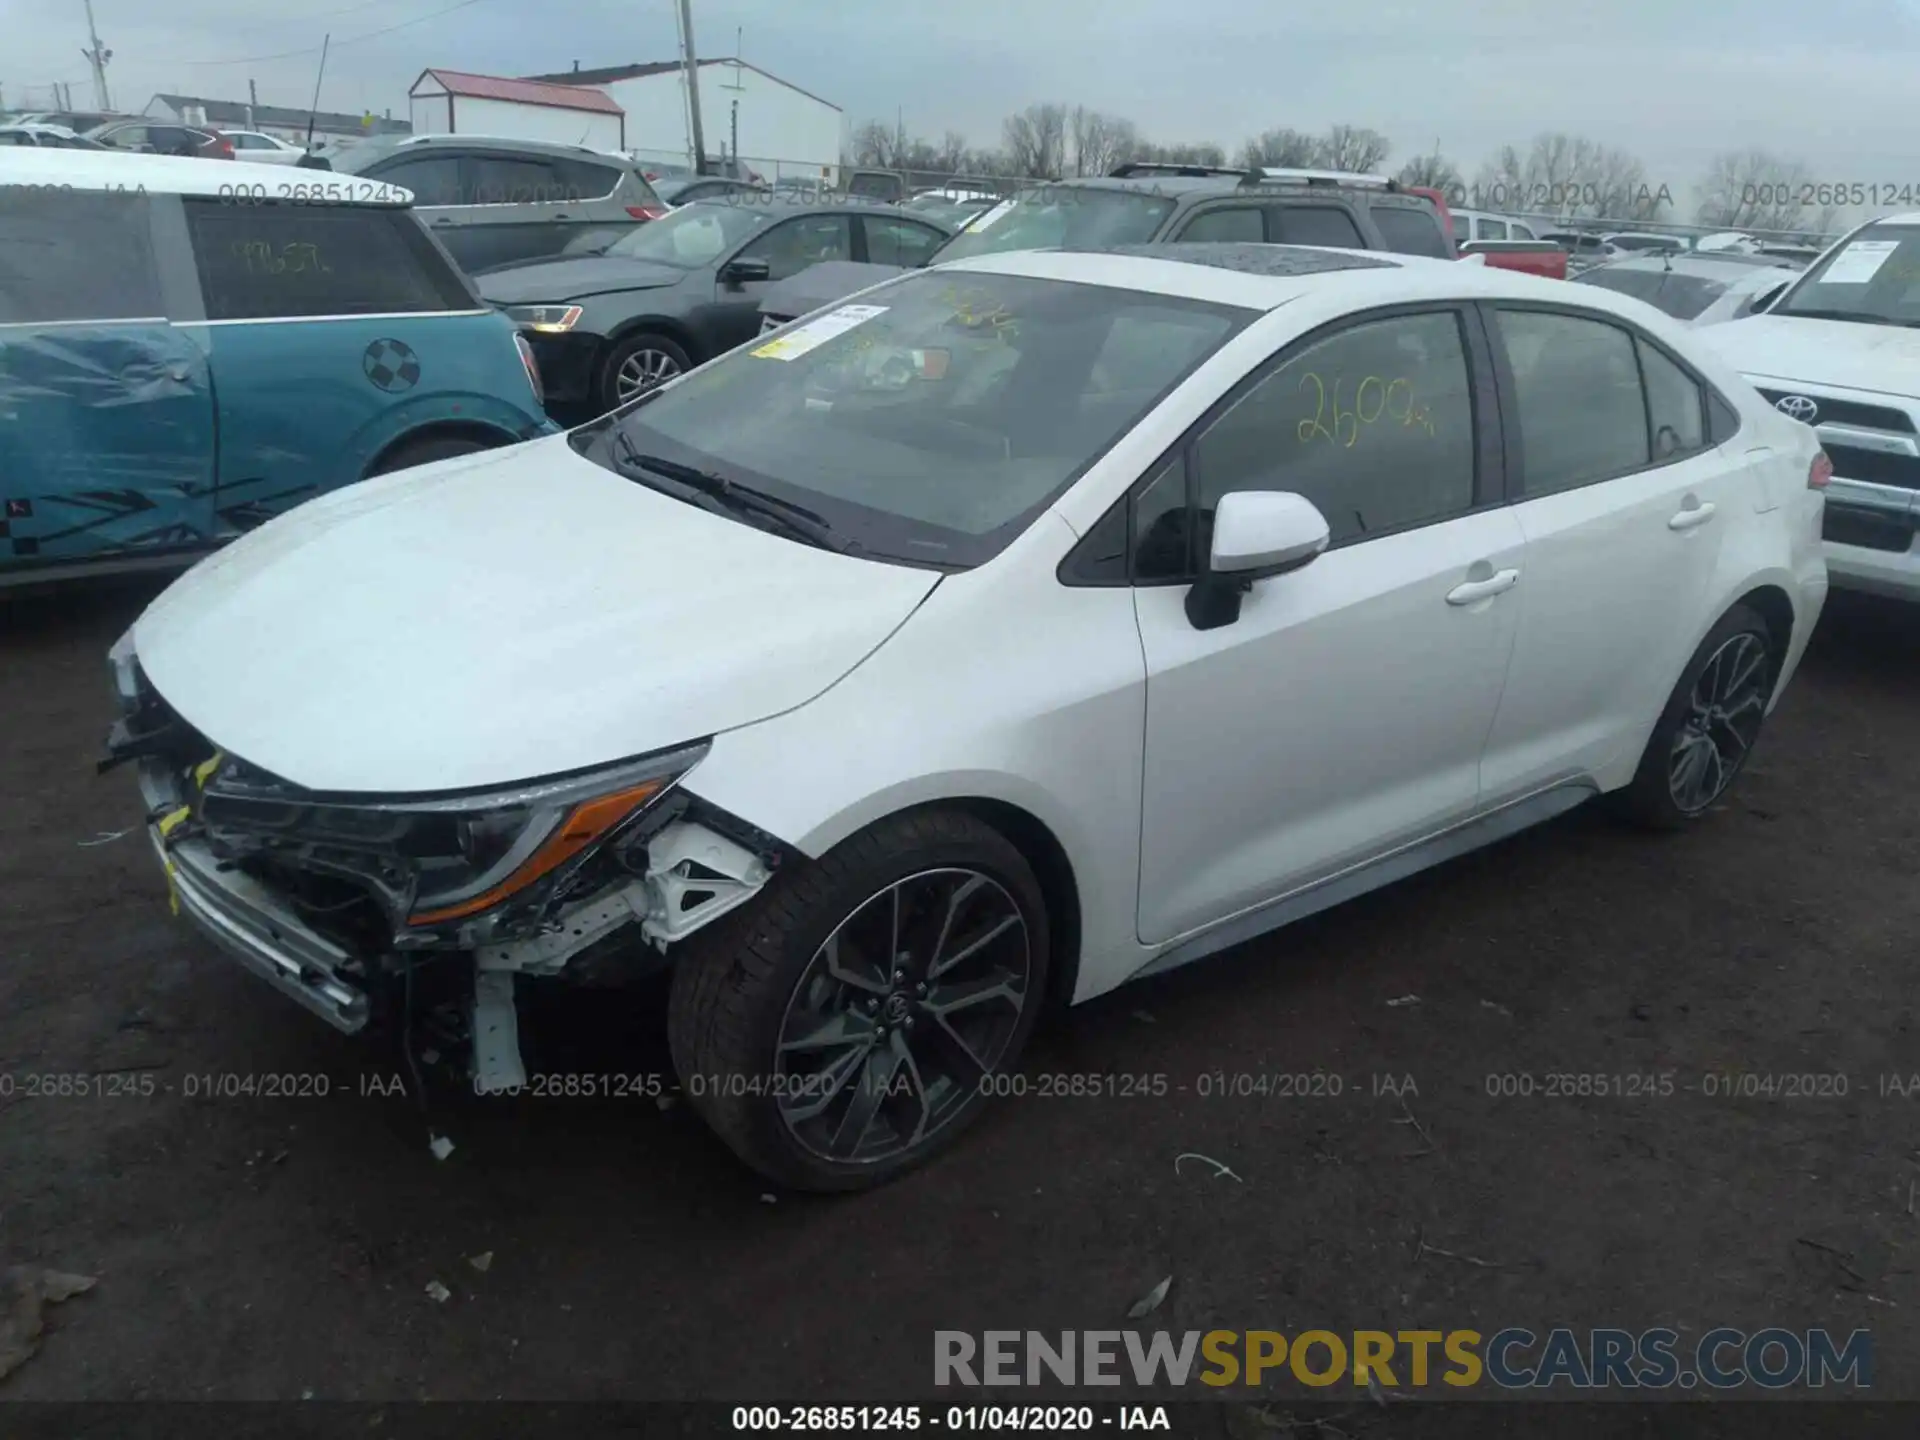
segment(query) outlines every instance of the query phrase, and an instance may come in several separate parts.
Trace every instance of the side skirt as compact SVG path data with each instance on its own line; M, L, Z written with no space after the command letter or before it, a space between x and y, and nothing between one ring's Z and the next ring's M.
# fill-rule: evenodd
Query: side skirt
M1531 795L1289 893L1174 944L1129 976L1123 984L1176 969L1490 844L1578 807L1599 792L1590 780L1564 783Z

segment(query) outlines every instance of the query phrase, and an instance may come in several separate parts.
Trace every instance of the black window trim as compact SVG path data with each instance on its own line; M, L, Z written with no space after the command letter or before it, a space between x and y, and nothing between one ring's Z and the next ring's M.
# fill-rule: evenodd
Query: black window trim
M1459 325L1469 374L1468 396L1474 435L1474 503L1467 509L1448 515L1374 531L1330 546L1327 553L1480 514L1509 504L1506 480L1509 462L1503 444L1503 414L1488 334L1477 303L1465 298L1396 303L1350 312L1293 338L1241 378L1153 460L1060 562L1055 576L1062 585L1074 588L1153 588L1194 584L1198 577L1197 559L1190 554L1188 575L1139 581L1134 576L1134 506L1139 497L1172 463L1180 464L1189 509L1194 505L1196 473L1191 451L1198 439L1239 400L1303 350L1358 326L1411 316L1439 313L1453 313ZM1096 541L1102 538L1116 509L1125 511L1126 546L1123 575L1116 577L1097 574Z
M1544 499L1696 459L1730 442L1742 429L1741 410L1689 362L1629 319L1605 311L1568 303L1502 299L1476 302L1494 363L1500 396L1511 403L1516 423L1503 427L1506 473L1517 478L1509 503L1518 505ZM1524 454L1518 421L1517 385L1496 316L1499 310L1543 313L1603 323L1626 333L1634 345L1635 370L1639 378L1649 461L1593 478L1579 484L1533 496L1519 489L1518 478L1524 476ZM1664 458L1653 458L1653 431L1650 400L1639 348L1648 345L1691 380L1700 394L1702 444ZM1714 399L1736 418L1733 428L1722 433L1714 412Z

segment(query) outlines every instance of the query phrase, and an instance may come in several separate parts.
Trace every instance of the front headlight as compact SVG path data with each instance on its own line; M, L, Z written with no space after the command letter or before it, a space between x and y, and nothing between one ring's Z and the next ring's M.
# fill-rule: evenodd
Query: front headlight
M705 743L589 774L478 794L402 801L311 800L228 761L206 786L200 814L211 836L233 836L244 849L276 853L297 867L364 879L374 886L396 923L410 931L455 926L505 908L535 904L579 861L663 796L707 752Z
M582 307L574 305L507 306L506 314L515 323L541 333L564 333L571 330L579 321L583 313Z

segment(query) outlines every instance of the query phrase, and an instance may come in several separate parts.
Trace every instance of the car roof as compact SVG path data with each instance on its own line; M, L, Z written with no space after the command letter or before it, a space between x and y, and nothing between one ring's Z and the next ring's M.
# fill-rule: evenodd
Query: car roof
M1615 312L1642 324L1649 307L1601 287L1589 286L1572 295L1566 282L1478 264L1403 254L1344 250L1325 247L1175 244L1100 251L1032 250L999 253L946 262L935 269L1017 275L1097 285L1268 310L1310 293L1350 292L1356 308L1400 301L1499 298L1540 301ZM1303 258L1258 260L1252 252L1304 252L1340 263L1310 264ZM1248 259L1230 264L1188 253L1204 250L1248 252Z
M1713 278L1733 279L1755 271L1782 268L1772 257L1708 253L1704 254L1687 253L1668 256L1641 256L1609 263L1586 273L1590 275L1607 271L1667 272Z
M188 196L235 197L243 184L254 197L279 198L292 185L306 185L314 203L346 203L411 206L413 193L403 187L364 181L336 181L347 193L337 196L326 195L323 179L292 180L287 167L223 160L102 151L24 147L0 147L0 189L10 185L62 186L78 191L142 192Z
M636 170L646 167L622 152L602 150L582 144L530 140L498 135L456 133L384 137L363 144L367 151L385 156L407 150L438 147L445 145L519 151L563 158L589 157L604 162L616 162Z
M693 201L676 209L683 211L696 211L714 208L746 211L768 218L780 219L813 215L850 214L912 219L917 223L938 225L919 213L905 211L899 206L879 202L839 199L823 201L789 197L776 192L764 193L753 192L747 195Z

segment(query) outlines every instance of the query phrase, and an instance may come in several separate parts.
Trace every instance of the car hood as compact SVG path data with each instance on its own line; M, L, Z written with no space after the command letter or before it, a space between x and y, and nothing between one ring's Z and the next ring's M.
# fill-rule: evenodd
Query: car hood
M784 280L771 284L764 293L760 310L763 315L789 319L810 313L884 280L907 272L906 267L862 262L826 261L809 267Z
M1920 330L1870 324L1807 319L1769 313L1703 329L1701 338L1744 375L1911 397L1920 395Z
M202 562L167 589L135 623L134 648L147 679L189 725L232 754L297 785L330 792L421 793L493 786L599 766L755 722L805 703L835 683L889 637L938 583L938 573L837 555L689 505L582 459L559 437L374 478L294 508Z
M482 298L496 304L542 303L584 298L601 294L662 288L677 285L692 273L659 263L613 256L586 256L489 270L474 277Z

